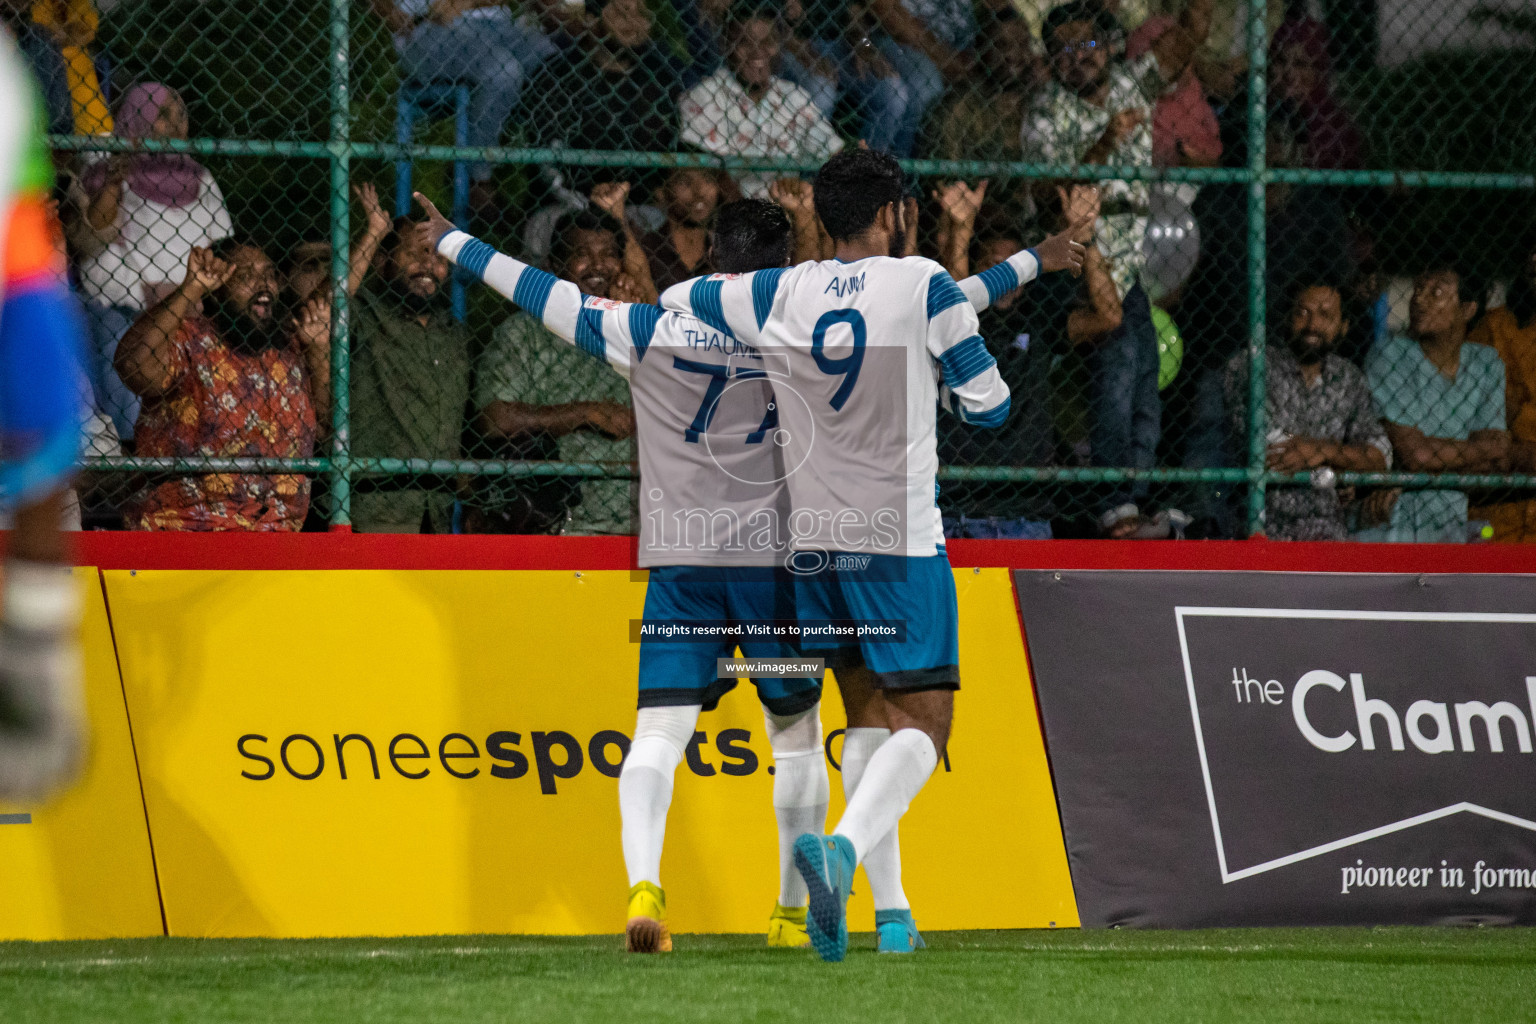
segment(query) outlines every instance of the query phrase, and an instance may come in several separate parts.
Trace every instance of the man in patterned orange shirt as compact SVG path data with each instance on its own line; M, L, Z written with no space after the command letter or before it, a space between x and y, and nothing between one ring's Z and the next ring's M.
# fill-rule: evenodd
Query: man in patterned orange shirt
M238 240L223 240L211 250L193 249L183 285L143 316L126 332L115 355L115 367L126 385L145 400L134 432L139 457L203 458L305 458L313 455L318 424L328 418L330 386L330 297L324 294L313 297L287 322L277 309L278 282L274 264L258 246ZM201 531L231 530L296 531L302 526L309 503L309 480L302 476L218 472L187 475L148 486L131 501L125 517L130 528Z

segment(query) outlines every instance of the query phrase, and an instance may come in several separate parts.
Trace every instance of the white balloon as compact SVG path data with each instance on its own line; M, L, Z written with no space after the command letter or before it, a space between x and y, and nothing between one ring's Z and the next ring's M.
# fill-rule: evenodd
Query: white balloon
M1146 265L1142 275L1142 283L1153 303L1157 302L1181 287L1188 279L1198 260L1200 249L1200 229L1188 204L1167 190L1154 187L1151 197L1149 222L1143 244Z

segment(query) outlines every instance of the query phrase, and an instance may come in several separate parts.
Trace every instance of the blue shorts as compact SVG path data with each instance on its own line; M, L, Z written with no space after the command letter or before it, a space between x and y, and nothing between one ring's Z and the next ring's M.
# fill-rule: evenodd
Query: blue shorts
M651 569L642 622L794 622L794 588L786 571L775 568L668 566ZM641 635L638 707L702 705L705 712L716 708L721 698L736 686L737 679L717 679L717 659L733 657L738 646L746 658L796 658L799 652L792 644L777 640L717 640L689 641L657 639ZM792 716L810 709L821 699L821 681L809 677L752 679L761 702L773 715Z
M951 567L944 555L925 557L870 555L865 569L830 568L795 577L795 601L802 628L832 619L862 623L882 621L905 625L905 636L899 643L868 639L830 643L806 637L800 642L803 655L824 657L829 668L867 667L873 675L875 688L893 690L959 689L957 599Z

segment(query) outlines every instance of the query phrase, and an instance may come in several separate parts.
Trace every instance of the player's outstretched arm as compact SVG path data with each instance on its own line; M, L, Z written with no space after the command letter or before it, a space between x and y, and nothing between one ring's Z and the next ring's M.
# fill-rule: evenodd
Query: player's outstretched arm
M1062 231L1045 239L1035 247L1016 253L1003 262L959 282L962 291L979 314L1000 298L1035 279L1039 274L1067 270L1077 276L1082 270L1087 248L1075 238L1091 221L1073 221Z
M654 305L626 303L583 295L576 285L498 251L456 227L424 196L415 192L415 197L429 217L419 228L436 251L543 322L548 330L627 376L634 361L642 356L663 310Z
M660 303L664 309L689 315L746 344L759 344L762 328L772 310L782 276L792 268L775 268L741 275L716 274L681 282L662 293Z
M961 289L946 271L938 270L928 281L928 351L939 366L943 381L940 398L942 404L969 425L998 428L1006 421L1011 406L1009 390L979 332L977 314Z

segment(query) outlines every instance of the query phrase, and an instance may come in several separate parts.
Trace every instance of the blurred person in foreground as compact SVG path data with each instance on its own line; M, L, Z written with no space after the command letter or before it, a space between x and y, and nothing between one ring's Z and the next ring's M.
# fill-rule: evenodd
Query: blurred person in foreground
M313 296L288 322L279 314L277 269L261 247L242 240L226 238L209 249L193 248L183 283L130 326L116 349L115 369L127 387L143 400L136 436L138 456L196 460L210 458L308 458L314 454L317 423L327 420L330 401L330 296ZM151 483L132 499L124 517L130 529L197 531L298 531L309 505L310 480L299 474L193 472Z
M1497 353L1486 346L1467 343L1467 330L1479 310L1479 298L1465 271L1444 262L1423 271L1414 282L1408 335L1394 335L1372 348L1365 370L1400 470L1415 473L1498 473L1507 469L1510 447L1505 415L1505 369ZM1468 497L1463 491L1442 489L1404 490L1381 489L1366 499L1356 540L1459 544L1468 538Z
M635 462L634 420L628 383L616 371L550 333L539 318L519 309L498 328L477 366L475 401L481 433L491 440L523 444L553 441L560 461L597 462L627 467ZM644 300L623 270L624 228L613 218L594 209L566 214L556 226L548 268L556 277L575 283L583 294L620 301ZM625 479L583 479L577 488L565 480L564 521L550 524L549 531L581 535L634 534L637 527L634 483ZM478 502L494 515L500 505L514 502L528 488L513 484L486 486Z
M1284 345L1270 344L1266 350L1266 423L1269 429L1268 470L1292 474L1324 469L1336 471L1381 472L1390 468L1392 450L1363 371L1334 351L1347 330L1340 290L1332 284L1310 283L1295 292ZM1269 486L1266 492L1265 535L1276 540L1348 540L1346 505L1354 490L1310 484ZM1226 402L1236 439L1247 439L1249 374L1247 353L1239 353L1229 364L1225 382Z
M84 714L77 635L81 598L69 566L70 552L60 525L81 441L80 356L84 346L83 325L67 289L59 239L60 227L47 206L52 175L35 88L11 37L0 32L0 284L0 512L15 513L0 585L0 800L43 800L75 774L84 745Z
M1506 305L1490 310L1468 336L1468 340L1492 347L1502 359L1506 376L1506 423L1510 438L1509 471L1536 475L1536 245L1526 252L1524 262L1509 287ZM1470 518L1490 522L1495 542L1536 542L1536 498L1527 496L1472 509Z
M379 269L374 281L358 290L350 383L352 450L357 456L458 460L470 391L470 333L452 314L446 287L450 271L449 263L426 244L411 219L399 218L381 244ZM454 494L444 483L393 477L361 482L352 495L352 524L358 532L410 533L451 531Z

